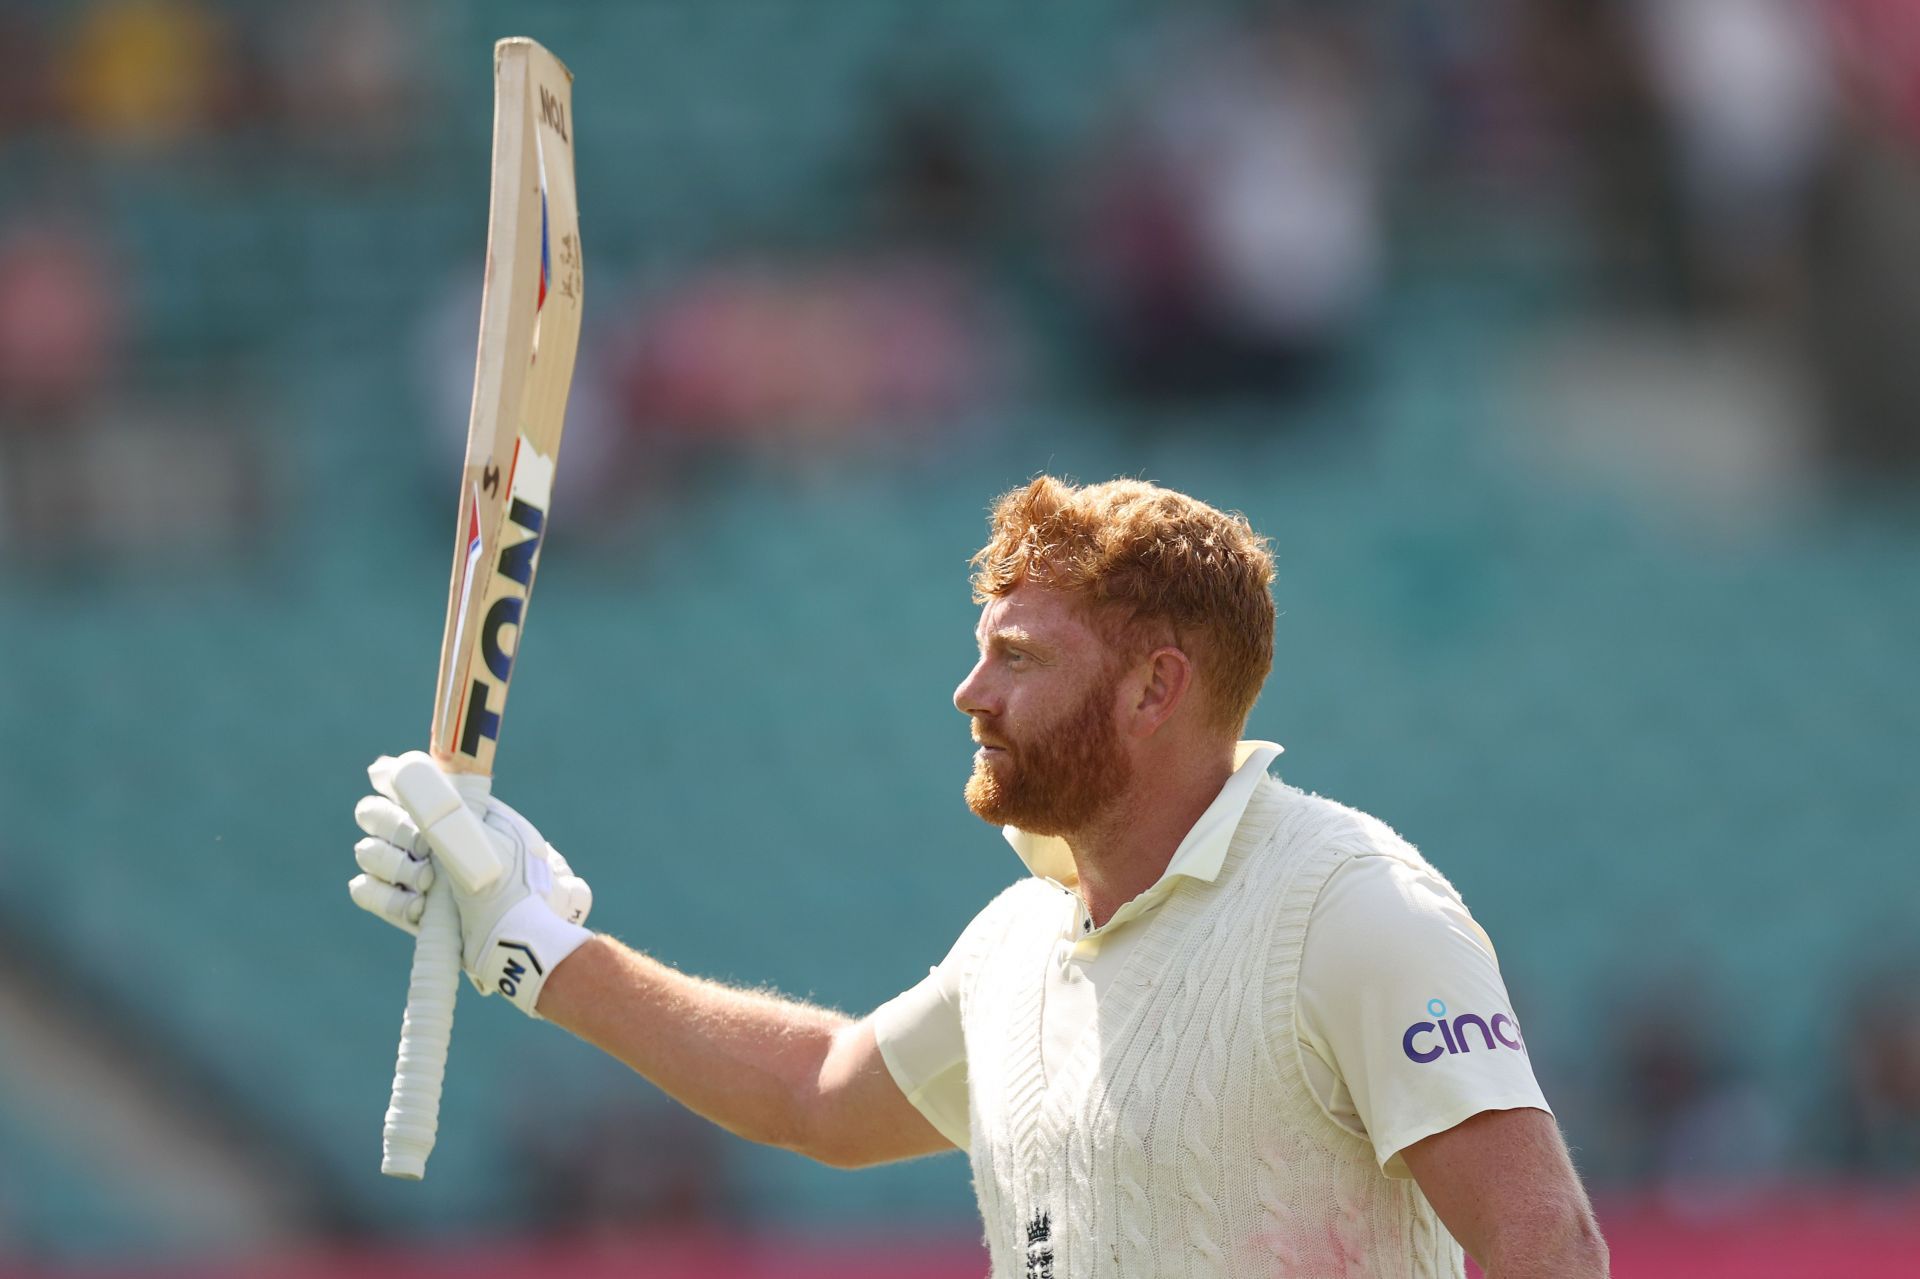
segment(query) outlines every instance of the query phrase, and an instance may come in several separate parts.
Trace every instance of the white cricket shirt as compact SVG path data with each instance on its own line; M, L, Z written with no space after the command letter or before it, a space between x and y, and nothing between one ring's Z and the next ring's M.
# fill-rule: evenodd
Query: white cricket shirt
M1400 1150L1486 1110L1548 1107L1532 1072L1490 940L1440 875L1384 854L1354 858L1331 876L1312 909L1300 967L1298 1059L1311 1092L1332 1122L1369 1142L1386 1176L1407 1177ZM1282 748L1272 743L1249 740L1236 749L1234 774L1181 842L1162 877L1097 929L1072 888L1078 879L1065 841L1006 828L1004 833L1030 871L1072 898L1046 974L1042 1015L1042 1060L1051 1075L1081 1035L1093 1033L1101 990L1119 972L1137 931L1128 927L1163 903L1180 877L1213 881L1256 786ZM969 1097L959 992L975 961L962 940L920 983L877 1009L872 1018L882 1056L904 1094L940 1132L961 1149L969 1147Z

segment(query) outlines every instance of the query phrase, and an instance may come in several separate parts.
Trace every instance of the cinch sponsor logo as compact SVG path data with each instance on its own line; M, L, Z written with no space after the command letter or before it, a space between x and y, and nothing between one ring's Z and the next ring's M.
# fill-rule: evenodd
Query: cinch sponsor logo
M1489 1019L1470 1013L1459 1014L1449 1019L1445 1003L1436 998L1428 1001L1426 1009L1432 1020L1416 1021L1405 1030L1402 1042L1404 1054L1416 1064L1428 1064L1444 1055L1463 1054L1473 1051L1476 1039L1484 1049L1504 1048L1525 1052L1517 1022L1507 1013L1496 1013Z

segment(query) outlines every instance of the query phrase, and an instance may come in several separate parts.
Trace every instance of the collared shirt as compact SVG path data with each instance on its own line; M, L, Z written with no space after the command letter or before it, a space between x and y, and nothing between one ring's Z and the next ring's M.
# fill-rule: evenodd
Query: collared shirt
M1372 1143L1380 1167L1390 1176L1407 1176L1399 1151L1482 1111L1525 1107L1548 1110L1528 1062L1490 940L1446 881L1427 868L1384 853L1355 857L1332 875L1311 912L1299 976L1298 1057L1309 1088L1332 1122ZM1163 904L1182 878L1215 880L1252 794L1282 748L1252 740L1236 747L1234 773L1178 846L1161 877L1096 928L1077 892L1073 859L1065 841L1006 828L1005 835L1029 870L1061 891L1060 933L1044 980L1041 1058L1050 1075L1080 1036L1094 1032L1100 993L1120 970L1139 929L1128 926ZM959 992L975 958L965 936L919 984L877 1009L872 1018L881 1052L898 1086L935 1127L963 1150L969 1143L969 1102ZM1501 1033L1494 1051L1455 1052L1481 1025ZM1456 1040L1450 1014L1470 1017Z

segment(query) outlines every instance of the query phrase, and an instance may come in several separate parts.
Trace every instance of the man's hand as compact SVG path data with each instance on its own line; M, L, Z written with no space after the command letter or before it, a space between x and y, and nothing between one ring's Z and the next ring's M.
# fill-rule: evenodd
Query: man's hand
M484 892L466 893L449 874L437 874L432 859L436 842L450 837L451 823L423 824L420 793L396 788L392 781L402 762L425 758L413 752L399 760L382 757L368 770L377 794L364 797L356 806L354 819L367 836L354 846L361 873L348 883L353 902L406 931L417 933L427 891L451 892L460 915L463 967L481 994L500 993L533 1017L541 988L554 967L592 934L582 926L591 907L591 889L523 817L490 794L489 778L441 775L448 789L439 799L456 794L477 817L504 873Z

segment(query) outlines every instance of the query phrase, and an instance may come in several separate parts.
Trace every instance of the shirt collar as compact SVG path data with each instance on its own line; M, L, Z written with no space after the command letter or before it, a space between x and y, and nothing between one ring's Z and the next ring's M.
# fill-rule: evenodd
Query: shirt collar
M1183 838L1161 878L1162 883L1179 874L1210 883L1219 874L1234 833L1258 783L1284 748L1272 742L1249 740L1236 744L1234 759L1234 771L1212 803ZM1007 825L1002 832L1032 874L1070 888L1078 882L1075 866L1068 844L1059 837L1034 835Z

